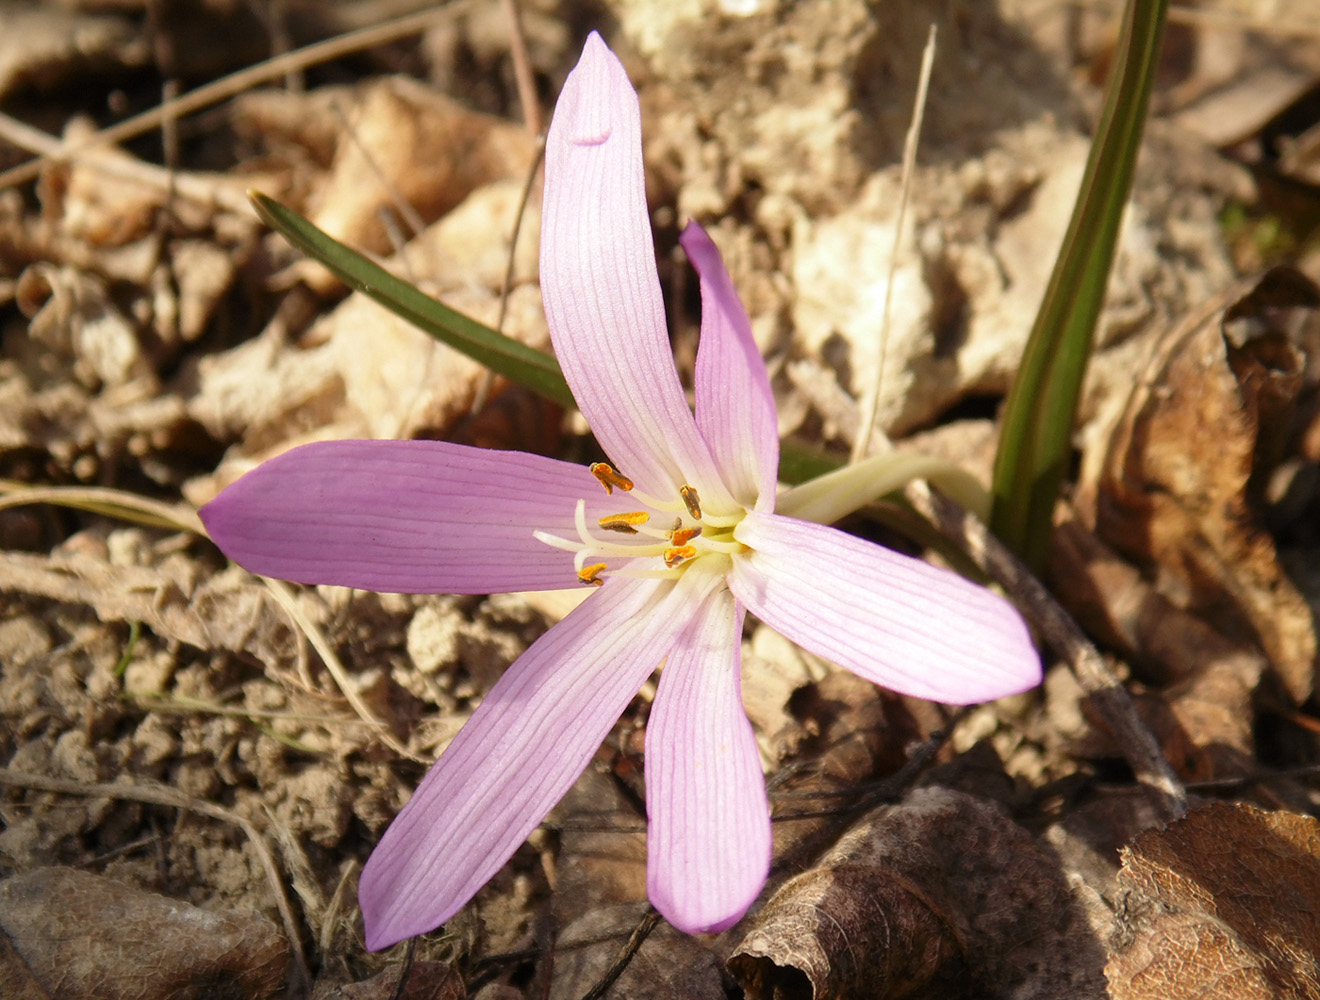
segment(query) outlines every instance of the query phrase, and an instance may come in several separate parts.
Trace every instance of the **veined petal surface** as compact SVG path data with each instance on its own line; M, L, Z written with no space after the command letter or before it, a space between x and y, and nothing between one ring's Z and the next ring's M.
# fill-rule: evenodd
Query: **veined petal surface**
M362 872L359 891L369 949L376 950L436 927L454 915L499 869L577 779L632 698L681 633L691 612L717 582L689 573L676 584L667 580L613 579L533 644L500 678L385 833Z
M673 925L686 933L715 932L731 926L747 911L763 887L771 859L771 826L767 795L754 735L742 705L740 679L740 646L743 612L727 589L721 586L711 595L668 654L647 726L645 769L648 821L648 895L653 905Z
M690 222L679 239L699 276L702 302L701 329L695 372L696 424L731 490L740 501L761 510L774 509L779 457L777 414L768 374L752 333L750 322L716 246L702 227Z
M638 100L622 65L595 32L588 39L580 61L565 82L547 137L540 273L543 300L557 358L579 406L597 438L618 469L653 496L673 495L680 484L698 486L704 502L731 503L696 427L674 366L656 267L646 199Z
M572 554L546 545L532 535L539 528L573 539L576 501L584 497L591 517L617 509L585 467L529 454L480 449L440 441L325 441L296 448L250 471L199 512L212 538L231 559L255 573L308 584L333 584L380 592L473 594L570 587L577 581Z
M891 690L944 703L972 704L1018 693L1040 684L1042 667L1023 621L1006 600L956 575L825 526L776 515L752 511L735 530L735 537L753 550L736 559L728 582L734 594L761 620L805 648Z

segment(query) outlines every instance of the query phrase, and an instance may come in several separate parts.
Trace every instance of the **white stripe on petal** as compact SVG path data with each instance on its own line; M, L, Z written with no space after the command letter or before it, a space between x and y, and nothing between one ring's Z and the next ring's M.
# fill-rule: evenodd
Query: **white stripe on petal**
M435 927L452 917L502 866L576 780L639 688L660 662L719 578L687 573L679 582L624 579L610 580L577 609L537 641L501 677L385 833L362 872L359 891L369 949L376 950Z
M1008 601L956 575L825 526L772 514L753 512L736 528L735 537L754 550L735 560L728 585L753 614L798 644L878 684L901 693L952 704L972 704L1018 693L1041 683L1040 662L1023 621Z
M771 831L768 802L753 731L742 706L739 674L742 612L727 589L720 587L710 596L669 653L647 725L645 771L648 819L648 892L652 903L672 925L688 933L719 931L735 923L753 903L764 884L771 858Z
M597 438L617 468L653 496L674 496L679 485L693 483L713 510L731 503L694 421L675 369L657 273L645 189L638 101L624 68L594 32L561 93L547 138L540 273L543 301L558 360L579 406Z

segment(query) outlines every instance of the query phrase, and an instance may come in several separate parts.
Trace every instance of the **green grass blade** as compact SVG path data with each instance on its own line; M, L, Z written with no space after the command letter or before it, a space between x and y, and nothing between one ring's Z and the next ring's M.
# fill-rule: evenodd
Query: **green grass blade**
M335 239L296 212L259 193L251 192L249 197L261 218L306 254L322 264L352 288L363 293L434 338L458 350L505 377L565 407L577 406L554 357L506 336L446 306Z
M1129 193L1150 96L1167 10L1167 0L1129 0L1097 134L1090 152L1073 215L1008 399L994 468L992 530L1038 571L1045 563L1051 534L1053 509L1066 471L1076 410L1113 259L1123 210Z

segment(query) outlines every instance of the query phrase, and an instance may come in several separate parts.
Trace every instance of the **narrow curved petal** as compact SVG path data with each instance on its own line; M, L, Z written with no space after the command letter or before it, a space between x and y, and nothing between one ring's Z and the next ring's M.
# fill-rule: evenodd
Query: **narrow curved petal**
M683 482L699 486L704 500L720 501L723 489L696 427L674 367L657 273L645 192L638 100L623 67L595 32L589 37L580 61L565 82L547 138L540 269L542 294L556 355L579 406L601 445L620 470L653 496L673 496Z
M1018 693L1040 684L1040 662L1022 619L1007 601L963 578L828 527L772 514L753 512L739 525L734 537L755 550L735 560L729 587L754 615L800 645L894 691L951 704L971 704Z
M777 414L767 370L753 336L749 320L715 244L699 224L689 223L679 241L699 275L702 301L701 333L695 372L695 417L699 430L735 496L751 508L773 510L777 481L779 450Z
M651 902L672 925L687 933L722 931L742 917L764 885L771 858L771 828L768 802L753 731L742 706L739 670L742 610L723 586L710 596L668 655L647 727L645 768L648 820L648 892Z
M433 928L448 920L495 874L579 776L628 703L683 630L690 609L706 595L689 584L619 578L609 582L528 649L498 681L387 830L362 871L359 888L368 948L374 951ZM693 584L711 585L694 576Z
M534 455L473 448L437 441L323 441L296 448L263 464L234 483L199 511L209 534L227 556L255 573L310 584L333 584L383 592L441 593L484 593L568 587L576 583L572 554L539 542L532 534L538 528L575 539L574 514L577 498L584 498L593 517L606 512L607 497L586 468Z

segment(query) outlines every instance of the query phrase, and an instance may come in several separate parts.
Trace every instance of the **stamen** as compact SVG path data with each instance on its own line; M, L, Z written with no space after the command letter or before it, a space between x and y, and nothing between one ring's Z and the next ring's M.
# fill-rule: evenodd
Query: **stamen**
M607 564L602 562L583 567L578 573L578 579L582 584L600 587L604 581L599 579L598 575L607 568Z
M700 525L686 528L676 528L669 533L668 537L672 545L676 547L685 547L694 538L699 537L702 533L702 529Z
M538 529L533 531L533 536L539 541L558 549L571 552L576 552L583 548L582 543L564 539L543 530Z
M689 485L685 484L679 487L679 491L688 512L693 519L698 520L702 519L702 514L699 495L696 489Z
M615 486L625 492L633 490L634 483L629 479L618 472L610 465L604 462L593 463L589 468L592 475L602 484L608 495L612 495Z
M747 547L736 540L722 540L706 537L702 539L701 548L706 551L735 555L745 551Z
M671 568L686 559L692 558L696 556L696 547L689 545L673 546L664 552L664 561L667 567Z
M645 512L624 512L601 517L598 522L602 529L628 534L637 534L635 526L645 524L651 516Z

